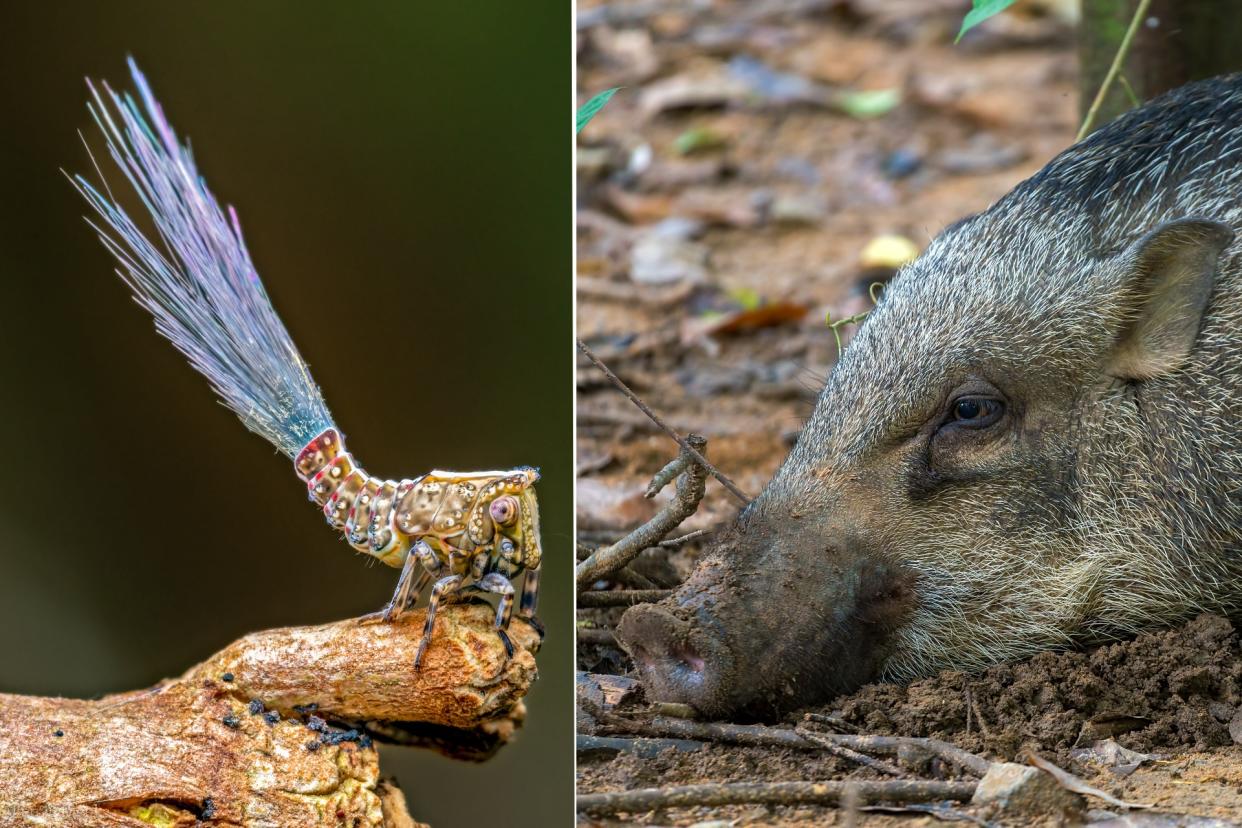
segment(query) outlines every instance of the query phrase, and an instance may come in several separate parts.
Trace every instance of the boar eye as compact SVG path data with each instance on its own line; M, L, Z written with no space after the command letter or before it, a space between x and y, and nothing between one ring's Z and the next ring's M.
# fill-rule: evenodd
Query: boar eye
M981 428L989 426L996 422L1004 412L1004 405L1001 400L983 397L964 397L956 400L952 405L949 423L968 428Z

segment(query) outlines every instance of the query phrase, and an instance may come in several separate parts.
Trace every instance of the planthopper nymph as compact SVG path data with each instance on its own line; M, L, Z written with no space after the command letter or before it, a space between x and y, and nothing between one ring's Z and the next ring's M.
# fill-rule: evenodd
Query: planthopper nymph
M533 486L540 476L534 468L463 473L438 471L398 482L369 476L349 453L306 364L272 306L247 252L234 209L222 209L199 175L188 146L179 143L141 72L129 61L138 99L89 84L93 103L87 105L105 137L111 157L148 210L159 237L150 240L118 204L104 180L102 191L78 174L70 178L103 222L90 222L119 264L117 271L139 303L153 315L157 327L209 381L219 397L251 429L291 458L312 499L352 547L402 571L393 598L377 618L392 620L410 608L431 583L425 626L414 664L417 669L430 640L438 607L456 594L471 591L498 595L494 627L511 656L514 650L506 632L517 600L517 614L540 630L535 616L541 555L537 501ZM511 581L524 572L520 598Z

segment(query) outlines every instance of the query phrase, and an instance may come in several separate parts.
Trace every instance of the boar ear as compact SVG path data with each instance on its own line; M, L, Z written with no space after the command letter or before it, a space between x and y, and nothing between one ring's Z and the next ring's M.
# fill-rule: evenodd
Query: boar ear
M1222 251L1233 239L1235 233L1227 225L1207 219L1187 218L1164 223L1130 245L1120 256L1124 269L1121 286L1125 316L1106 366L1108 374L1126 379L1143 380L1162 375L1179 367L1190 353L1215 282L1218 259Z

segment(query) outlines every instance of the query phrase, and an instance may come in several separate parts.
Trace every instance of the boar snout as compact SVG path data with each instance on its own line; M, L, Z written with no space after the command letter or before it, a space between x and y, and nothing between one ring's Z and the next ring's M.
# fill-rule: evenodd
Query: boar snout
M908 579L870 555L824 547L822 538L777 538L752 526L752 533L735 533L710 554L675 595L658 605L640 605L627 610L617 630L620 643L632 655L650 700L684 702L707 716L763 719L852 690L875 677L888 649L888 636L912 598Z
M724 693L724 677L731 673L731 659L728 649L705 629L707 618L700 618L698 624L677 616L676 611L660 605L639 605L626 612L618 629L618 636L635 661L646 682L648 696L654 700L673 701L690 704L701 710L713 708L712 701Z

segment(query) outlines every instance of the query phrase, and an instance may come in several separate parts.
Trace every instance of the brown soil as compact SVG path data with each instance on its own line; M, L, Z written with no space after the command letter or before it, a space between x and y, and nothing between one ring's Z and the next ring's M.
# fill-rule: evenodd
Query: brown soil
M1238 635L1228 620L1206 614L1178 629L1143 634L1135 640L1104 645L1083 652L1045 653L1021 664L996 666L975 677L951 671L909 685L873 684L813 711L834 714L865 733L938 737L994 760L1012 761L1033 750L1123 800L1156 805L1158 812L1229 819L1242 816L1242 749L1233 744L1228 727L1242 701L1242 660ZM609 760L587 757L579 763L579 790L586 792L718 782L781 781L878 777L831 755L806 751L712 745L698 752L665 751L652 760L624 754ZM742 824L833 824L838 812L821 807L737 807L700 810L682 809L636 817L643 824L691 824L704 818L740 820ZM1109 737L1122 746L1154 757L1125 778L1072 753ZM870 817L883 823L896 817ZM1104 819L1103 808L1092 817Z
M1242 699L1242 670L1238 637L1229 620L1207 614L1178 629L1146 633L1133 640L1101 646L1085 652L1044 653L1020 664L992 667L976 677L950 671L906 686L875 684L835 701L829 708L866 732L945 738L971 751L1009 759L1028 747L1063 764L1070 761L1070 750L1112 736L1125 747L1142 752L1165 752L1173 748L1201 751L1232 744L1228 725Z
M866 286L887 273L864 266L860 253L877 235L898 234L921 247L946 224L986 207L1070 143L1077 125L1076 68L1071 30L1061 15L1075 3L1041 0L1019 3L954 46L966 0L579 0L579 101L607 87L624 87L579 137L579 335L675 429L705 434L710 458L752 496L763 487L791 446L838 351L824 314L838 319L867 309ZM904 687L875 684L825 707L866 733L935 736L990 757L1011 759L1028 747L1126 800L1156 803L1162 812L1242 818L1242 752L1231 743L1228 725L1241 701L1238 636L1220 619L1202 618L1181 628L1083 652L1048 654L972 677L948 673ZM578 370L579 541L609 543L652 515L658 505L640 496L650 477L676 454L676 447L583 360ZM821 753L712 745L695 753L579 757L579 790L586 792L709 782L867 778L874 774ZM749 77L801 79L831 93L898 91L901 102L880 117L860 119L829 106L783 101L767 92L729 97L739 72ZM636 823L686 825L711 818L738 824L832 824L839 814L828 808L738 807L630 815ZM1072 759L1071 751L1110 736L1126 748L1163 755L1124 778ZM672 554L647 552L632 568L661 586L675 585L694 567L697 546ZM711 481L706 499L683 529L717 527L735 517L738 502ZM613 646L579 645L579 669L625 675L632 665ZM653 88L702 79L688 107L655 107ZM645 242L668 230L682 243L670 253L656 244L656 276L643 272ZM581 610L580 623L615 626L621 610ZM928 816L870 816L866 823L928 821ZM720 314L741 316L741 324L713 331ZM757 303L775 311L762 318L743 312Z

